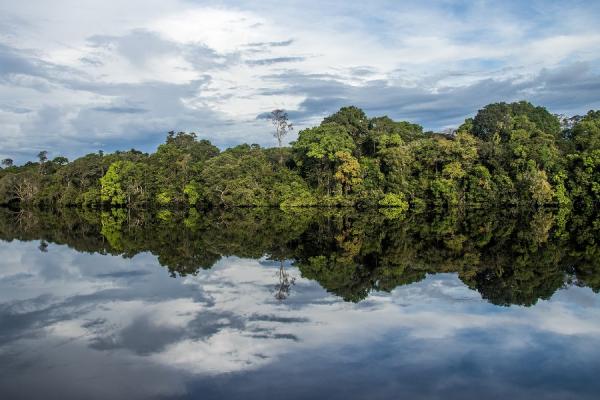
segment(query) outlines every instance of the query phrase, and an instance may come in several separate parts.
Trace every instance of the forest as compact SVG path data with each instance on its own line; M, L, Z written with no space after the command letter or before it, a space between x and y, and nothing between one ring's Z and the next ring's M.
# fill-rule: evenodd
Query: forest
M571 126L561 126L559 119L544 108L522 101L514 103L496 103L485 106L450 134L425 132L421 126L404 121L394 121L386 116L369 118L361 109L352 106L343 108L324 119L320 125L299 131L297 139L288 146L265 148L255 144L242 144L222 151L194 133L169 132L165 142L152 155L135 150L88 154L71 162L62 156L49 159L47 151L40 151L37 161L17 166L8 158L3 160L0 172L0 204L18 208L36 207L45 208L75 207L96 209L117 208L144 209L204 209L230 207L332 207L385 208L398 214L431 210L461 210L486 207L553 207L559 209L564 220L574 208L581 214L594 214L600 199L600 111L591 111ZM281 145L281 132L277 126L276 135ZM288 126L283 118L283 134Z

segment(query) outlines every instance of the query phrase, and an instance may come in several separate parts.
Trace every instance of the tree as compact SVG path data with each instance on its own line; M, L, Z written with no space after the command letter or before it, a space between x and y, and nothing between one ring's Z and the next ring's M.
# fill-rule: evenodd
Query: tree
M576 124L572 130L572 139L575 144L577 150L582 151L600 149L600 111L589 111L587 115L578 123Z
M8 203L15 200L21 203L32 203L39 192L40 187L39 178L33 171L27 171L19 174L9 174L0 181L0 187L3 192L1 197L4 197L4 203Z
M195 176L199 174L208 160L219 155L219 149L206 140L198 140L195 133L178 132L170 131L165 143L160 145L155 153L149 157L148 164L153 174L153 186L157 192L155 197L163 205L168 203L183 204L190 204L189 200L196 196L189 190L193 190L191 184Z
M3 159L1 163L7 168L9 168L13 166L13 160L9 158L5 158L7 159Z
M423 129L420 125L414 124L404 121L397 122L386 116L372 118L369 122L369 133L363 146L363 150L366 155L374 155L386 147L397 146L405 142L407 143L415 140L424 138Z
M323 120L322 124L336 123L344 127L354 140L358 146L360 146L368 134L369 126L369 120L363 110L354 106L347 107L343 107L335 113L327 117Z
M327 123L314 128L302 130L299 134L298 140L292 145L296 156L296 163L300 168L303 175L308 181L325 191L329 195L333 188L335 167L341 162L337 155L341 152L348 154L352 154L356 147L356 145L344 127L336 123Z
M42 151L40 151L37 156L39 160L39 173L42 174L44 173L44 165L48 158L47 157L48 152L44 150Z
M112 163L105 175L100 179L101 187L101 200L104 202L108 202L112 205L121 205L126 204L126 195L121 185L122 177L119 172L123 164L119 163Z
M279 148L282 148L283 139L289 132L293 130L293 125L288 122L288 113L281 109L277 109L272 111L269 118L275 129L273 136L277 139ZM279 163L282 164L283 162L283 156L281 153Z
M51 161L55 164L60 165L64 165L68 164L68 159L65 157L61 156L57 156Z
M146 200L146 185L145 178L147 174L146 165L139 163L135 163L131 161L118 161L111 164L105 175L100 179L101 187L101 201L108 202L112 205L135 205Z
M527 118L536 128L543 132L558 138L560 134L560 123L557 117L548 112L544 107L537 107L528 102L521 101L513 103L496 103L490 104L479 110L472 122L472 134L477 137L487 141L493 140L495 135L499 136L501 140L507 140L513 127L514 119L519 116Z
M343 194L348 194L354 187L362 182L360 166L358 160L349 153L345 151L337 151L335 156L339 163L334 176L337 182L339 182L341 186Z
M47 161L47 158L48 152L44 150L42 151L40 151L37 156L39 160L40 163L43 163Z

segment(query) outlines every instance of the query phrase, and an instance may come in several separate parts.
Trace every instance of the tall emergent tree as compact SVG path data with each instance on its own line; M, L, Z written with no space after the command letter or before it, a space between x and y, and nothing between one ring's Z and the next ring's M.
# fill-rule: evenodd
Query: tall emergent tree
M281 109L277 109L272 111L269 118L275 128L274 136L278 142L278 147L281 148L282 146L283 139L289 132L293 130L293 124L289 123L288 116L287 112ZM283 163L283 156L280 152L280 164Z
M12 166L13 166L13 160L9 158L5 158L7 159L3 159L1 162L4 167L8 168Z
M38 158L41 164L42 163L43 163L48 160L47 159L48 152L44 150L45 151L40 151L38 154Z
M44 150L38 153L39 165L39 170L40 174L43 174L44 168L44 163L49 159L47 158L48 152Z

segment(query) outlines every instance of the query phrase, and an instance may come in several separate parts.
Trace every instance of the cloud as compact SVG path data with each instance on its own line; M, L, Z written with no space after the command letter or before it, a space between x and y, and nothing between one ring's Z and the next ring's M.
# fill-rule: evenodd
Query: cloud
M287 39L289 40L270 42L263 42L249 43L245 46L250 47L257 47L261 48L268 47L283 47L291 45L294 41L293 39Z
M143 113L147 112L147 110L142 108L122 106L123 107L117 106L110 106L108 107L97 107L92 109L93 111L97 111L110 113L125 114L132 114Z
M303 61L306 58L302 57L276 57L272 58L268 58L251 60L247 60L246 63L249 65L269 65L281 63L291 63Z
M276 108L287 109L298 129L314 123L341 105L356 104L371 114L383 114L420 123L430 130L456 125L488 102L526 98L562 113L581 113L598 106L597 91L600 58L596 50L600 44L600 6L595 2L489 2L435 1L425 5L415 1L404 2L402 6L390 1L351 4L347 2L201 2L178 0L170 2L132 0L125 5L115 1L92 2L81 8L73 0L26 2L0 5L0 138L3 143L0 154L22 163L42 149L71 158L101 148L108 151L131 146L150 152L167 130L193 130L223 147L244 142L274 145L268 125L255 117Z
M36 75L38 74L38 70L37 66L25 57L20 55L16 50L4 45L0 44L0 74L5 80L10 75L15 74Z
M279 90L300 95L306 97L296 109L288 110L291 118L295 120L317 122L314 120L334 112L342 106L356 105L364 109L368 115L387 115L393 118L407 120L419 123L430 129L441 129L447 126L455 126L490 102L528 100L554 110L571 113L580 112L587 107L600 107L600 101L596 94L600 86L600 74L594 73L588 63L573 63L553 69L545 69L532 76L522 76L517 79L502 78L498 79L487 78L464 85L454 86L440 86L438 81L425 79L415 86L402 86L386 80L369 80L360 85L352 85L339 81L333 76L325 76L306 74L291 70L268 78L287 86ZM277 95L278 91L274 92L269 90L266 94ZM258 117L267 115L261 112Z

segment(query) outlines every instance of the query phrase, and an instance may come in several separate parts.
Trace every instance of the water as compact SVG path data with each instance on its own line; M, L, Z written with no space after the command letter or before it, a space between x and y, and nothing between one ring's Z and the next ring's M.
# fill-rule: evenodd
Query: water
M58 398L62 399L247 398L349 398L596 399L600 390L600 302L596 253L578 251L577 243L560 232L553 212L508 220L499 216L447 217L402 220L371 214L290 215L275 211L244 211L203 215L101 213L0 213L0 399Z

